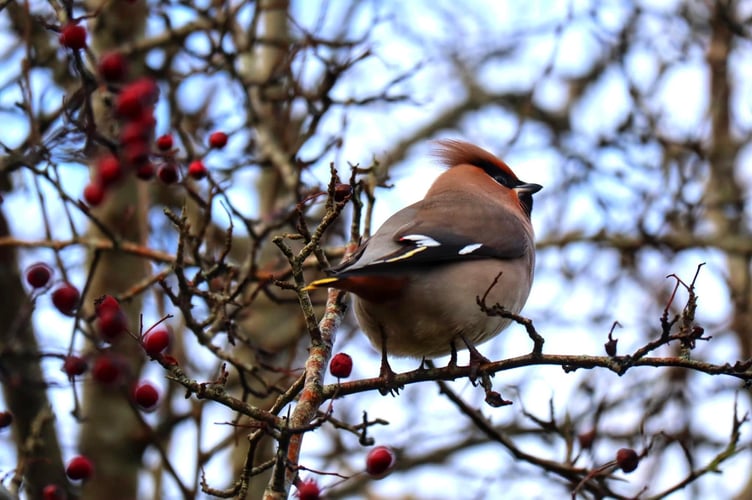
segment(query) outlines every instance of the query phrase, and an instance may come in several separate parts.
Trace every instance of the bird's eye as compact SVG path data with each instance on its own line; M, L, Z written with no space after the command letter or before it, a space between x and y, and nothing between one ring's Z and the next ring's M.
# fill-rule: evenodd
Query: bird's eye
M515 187L519 182L503 172L493 175L493 178L500 184L506 187L511 189Z

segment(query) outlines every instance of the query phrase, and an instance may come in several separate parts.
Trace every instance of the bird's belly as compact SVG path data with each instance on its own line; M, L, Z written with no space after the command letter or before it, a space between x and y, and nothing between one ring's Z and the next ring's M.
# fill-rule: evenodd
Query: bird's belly
M409 281L401 294L393 300L376 303L355 296L355 312L361 327L377 350L381 350L382 339L386 339L386 351L395 356L422 358L431 358L449 354L453 344L458 350L465 347L462 336L476 346L492 338L509 324L510 320L496 316L489 316L480 309L476 299L485 294L496 276L488 274L488 266L478 266L481 261L472 261L440 267L434 271L425 271L419 280ZM516 274L523 272L522 266L508 265L514 262L499 261L499 270L502 274L498 282L489 293L485 303L489 307L497 303L510 312L517 313L522 309L529 292L530 277ZM437 283L429 276L433 272L440 272L444 282L439 285L426 287L425 283ZM446 293L448 286L460 287L462 293Z

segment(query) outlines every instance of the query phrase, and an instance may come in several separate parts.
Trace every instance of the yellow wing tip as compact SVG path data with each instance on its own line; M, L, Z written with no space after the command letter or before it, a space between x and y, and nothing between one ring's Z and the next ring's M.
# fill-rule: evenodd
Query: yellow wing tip
M327 277L329 278L324 278L313 281L302 289L306 291L309 291L326 286L330 285L332 283L339 281L339 278L333 277Z

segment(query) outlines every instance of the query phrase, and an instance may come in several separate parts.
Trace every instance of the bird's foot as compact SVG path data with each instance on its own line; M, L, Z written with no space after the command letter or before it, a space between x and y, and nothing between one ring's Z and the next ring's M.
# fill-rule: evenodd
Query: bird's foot
M404 386L399 384L395 381L396 377L396 373L392 369L384 352L382 356L379 378L382 384L379 388L379 392L383 395L391 394L393 396L399 395L399 390L404 388Z
M479 371L481 365L491 363L491 360L486 357L478 351L476 347L463 335L459 336L465 344L469 352L469 366L470 370L469 377L471 382L475 385L478 377ZM456 350L453 343L452 346L453 349L452 354L456 365ZM452 363L452 358L450 358L450 366Z
M457 363L458 357L457 348L454 341L453 340L450 344L451 351L450 352L450 358L448 364L449 367L457 367Z
M385 333L382 328L381 335L381 355L382 353L380 372L380 377L382 384L378 391L383 395L391 394L392 396L396 396L403 387L395 382L396 374L392 369L388 361L386 341L387 339Z

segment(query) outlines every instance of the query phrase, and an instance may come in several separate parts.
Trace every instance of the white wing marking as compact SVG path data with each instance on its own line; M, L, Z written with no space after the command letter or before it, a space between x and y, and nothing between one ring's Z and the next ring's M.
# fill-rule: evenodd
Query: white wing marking
M467 245L460 249L458 253L461 255L465 255L470 254L475 251L482 247L484 245L481 243L475 243Z
M436 247L441 246L440 242L426 235L414 234L409 235L401 236L400 241L404 241L406 240L411 241L418 246L429 247Z

